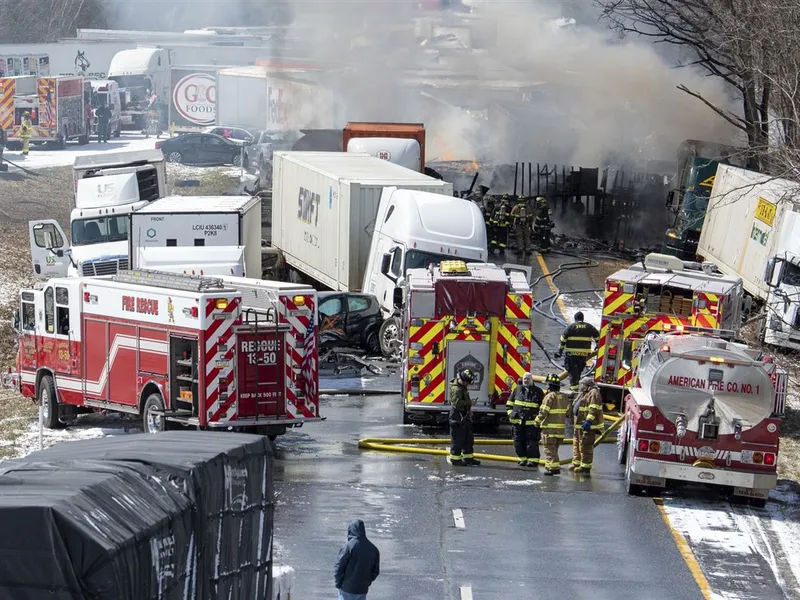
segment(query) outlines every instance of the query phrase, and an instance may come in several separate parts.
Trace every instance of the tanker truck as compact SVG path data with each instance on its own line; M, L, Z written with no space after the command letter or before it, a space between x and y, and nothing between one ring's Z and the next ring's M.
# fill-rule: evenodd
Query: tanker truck
M735 499L743 499L762 508L776 484L780 428L786 400L787 374L766 354L741 344L713 337L687 327L684 333L650 333L639 349L634 381L625 398L623 423L618 431L618 462L625 467L625 481L627 492L632 495L651 492L679 484L698 484L719 488Z

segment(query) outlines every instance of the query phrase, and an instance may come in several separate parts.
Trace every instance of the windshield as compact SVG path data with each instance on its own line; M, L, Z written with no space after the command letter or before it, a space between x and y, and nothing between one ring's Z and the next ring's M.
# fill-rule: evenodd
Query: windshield
M73 221L71 227L71 233L72 245L77 246L122 241L128 240L128 215L117 215L115 216L106 216L87 219L81 219Z
M408 269L421 268L426 268L432 263L438 265L441 261L454 259L453 255L446 255L431 253L416 250L412 250L407 252L405 259L404 274Z
M784 264L781 282L790 286L800 286L800 267L790 262L783 263Z

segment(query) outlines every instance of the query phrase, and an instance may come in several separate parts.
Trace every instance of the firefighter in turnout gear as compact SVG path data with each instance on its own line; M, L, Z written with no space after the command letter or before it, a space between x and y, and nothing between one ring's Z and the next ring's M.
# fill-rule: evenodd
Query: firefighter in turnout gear
M567 396L560 392L561 382L557 374L551 374L546 377L545 382L548 387L548 391L543 400L538 414L533 424L541 429L545 463L545 475L551 476L560 474L559 447L565 436L565 421L567 414L569 402Z
M540 196L536 198L536 215L533 224L533 232L534 242L540 253L545 253L549 252L551 244L551 231L555 225L550 218L550 210L548 202L545 197Z
M508 195L504 194L498 203L492 214L491 221L493 231L489 251L491 254L497 249L500 254L505 254L508 242L508 233L510 222L510 203Z
M588 359L593 353L592 342L597 342L599 338L599 331L592 325L584 322L584 316L582 312L577 312L574 317L574 322L565 329L560 338L560 346L554 357L558 358L565 354L565 369L569 372L570 382L570 388L573 392L578 390L580 379Z
M594 444L597 436L604 430L604 420L601 394L592 377L584 377L580 382L580 394L573 403L574 430L573 437L573 454L572 463L569 469L578 473L589 474L592 468Z
M453 466L479 465L480 461L476 460L473 456L474 437L472 427L472 402L467 388L474 380L474 375L470 369L462 369L451 382L449 392L451 409L450 407L449 419L451 438L450 461Z
M22 157L26 158L29 153L30 139L32 135L33 129L30 112L25 111L20 128L19 135L22 141Z
M512 219L515 234L517 243L517 252L521 255L527 255L531 253L530 249L531 235L531 215L528 206L527 197L520 196L516 204L512 209L510 214Z
M531 373L525 373L521 381L512 392L506 404L508 418L512 426L512 438L520 467L538 467L540 463L540 453L539 444L541 430L532 423L538 414L544 394L542 390L534 385Z
M496 205L496 200L494 196L486 195L483 200L483 204L481 208L483 214L486 230L486 237L489 244L489 251L492 251L491 241L494 239L494 228L492 222L492 218Z

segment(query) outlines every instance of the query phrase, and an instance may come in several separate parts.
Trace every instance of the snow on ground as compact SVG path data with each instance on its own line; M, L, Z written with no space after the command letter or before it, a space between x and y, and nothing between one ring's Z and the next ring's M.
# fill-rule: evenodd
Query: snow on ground
M54 430L43 428L40 447L40 430L38 422L28 423L14 443L19 450L17 457L23 457L42 448L48 448L62 442L67 442L80 440L131 434L141 434L142 432L140 420L127 418L117 414L105 415L98 413L81 416L76 423L64 429Z
M786 598L800 598L800 509L798 491L791 483L782 481L773 492L765 510L701 498L682 497L664 498L664 508L672 526L686 538L711 586L717 592L713 596L720 600L745 600L772 597L778 591ZM773 575L781 590L767 590Z
M32 146L28 158L22 158L21 151L5 151L4 156L13 162L33 171L47 168L67 166L72 166L76 157L109 152L154 149L156 141L154 137L146 138L140 134L124 134L119 138L115 138L107 143L99 143L93 141L86 145L78 145L73 142L67 144L66 148L62 150L51 148L47 146ZM17 169L9 165L9 172Z
M602 314L603 298L600 294L595 292L578 294L562 293L560 297L562 312L566 313L565 318L568 322L572 322L575 313L579 311L583 312L585 321L593 325L599 330L601 326L601 318Z

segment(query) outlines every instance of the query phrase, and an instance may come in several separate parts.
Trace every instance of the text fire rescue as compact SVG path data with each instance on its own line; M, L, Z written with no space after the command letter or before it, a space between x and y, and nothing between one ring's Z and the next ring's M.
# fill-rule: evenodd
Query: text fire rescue
M672 386L695 389L717 391L722 391L731 393L754 394L759 394L760 390L760 386L756 385L754 391L754 385L747 383L728 382L726 383L721 381L717 382L682 376L671 375L668 380L668 385Z
M133 312L142 314L157 315L159 314L159 303L157 299L143 298L139 298L131 296L122 296L122 310L126 312Z

